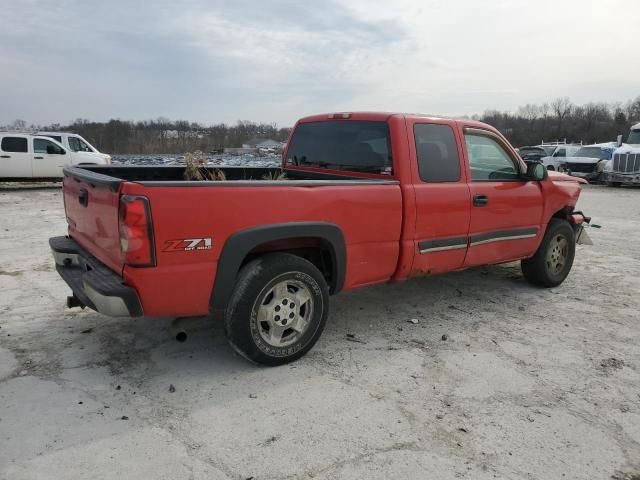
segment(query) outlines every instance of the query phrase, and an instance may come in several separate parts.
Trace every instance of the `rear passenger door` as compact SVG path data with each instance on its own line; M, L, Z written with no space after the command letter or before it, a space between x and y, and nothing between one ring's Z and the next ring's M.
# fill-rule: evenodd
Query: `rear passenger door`
M414 186L416 206L415 233L415 253L412 271L412 275L430 274L448 271L462 267L467 249L467 242L471 205L469 189L460 153L461 146L451 125L444 123L416 122L407 126L413 130L414 140L411 144L412 163L414 167Z
M521 164L502 138L487 130L472 128L468 128L463 131L465 141L467 162L469 166L469 185L471 196L471 218L469 232L469 248L464 266L471 266L504 262L531 255L535 250L538 243L538 237L542 234L540 230L543 211L543 199L539 182L524 180L521 171Z
M9 178L29 178L32 176L31 163L31 155L28 148L28 140L27 136L21 135L4 135L0 141L0 177Z

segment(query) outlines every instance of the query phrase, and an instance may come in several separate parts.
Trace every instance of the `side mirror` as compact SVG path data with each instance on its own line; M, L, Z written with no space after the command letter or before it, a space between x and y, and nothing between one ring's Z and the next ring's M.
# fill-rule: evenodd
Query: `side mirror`
M540 181L545 180L548 176L548 171L546 167L542 163L538 162L533 162L528 164L527 165L527 178L531 180Z
M617 147L620 147L622 145L623 141L623 135L619 135L618 134L616 144L617 142Z

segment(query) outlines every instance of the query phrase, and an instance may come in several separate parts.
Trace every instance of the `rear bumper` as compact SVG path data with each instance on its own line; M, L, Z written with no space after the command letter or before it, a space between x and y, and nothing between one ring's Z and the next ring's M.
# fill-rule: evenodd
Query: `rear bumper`
M100 313L114 317L128 316L133 317L139 317L143 315L143 309L136 290L124 284L123 279L82 248L79 244L69 237L51 237L49 242L56 265L56 270L69 286L80 303Z

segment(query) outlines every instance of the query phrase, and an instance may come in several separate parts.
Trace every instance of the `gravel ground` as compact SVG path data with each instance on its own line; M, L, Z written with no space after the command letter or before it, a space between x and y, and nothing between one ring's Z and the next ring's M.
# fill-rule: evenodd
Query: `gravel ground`
M573 271L564 285L547 291L530 287L522 278L517 264L489 267L342 294L332 299L332 312L322 339L306 357L292 365L269 369L249 365L226 344L221 326L204 319L109 319L93 312L63 307L69 289L54 271L46 238L66 232L60 190L0 188L0 479L137 479L311 479L486 479L640 479L640 190L587 186L578 205L603 228L589 230L596 245L579 247ZM187 332L186 342L176 342L176 333Z

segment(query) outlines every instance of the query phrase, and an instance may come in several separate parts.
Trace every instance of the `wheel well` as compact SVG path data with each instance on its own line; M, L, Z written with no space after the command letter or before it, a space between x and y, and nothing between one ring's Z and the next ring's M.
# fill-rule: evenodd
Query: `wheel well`
M293 238L267 242L257 246L248 253L242 262L241 267L258 256L265 253L273 253L280 252L292 254L300 257L312 263L322 274L330 287L331 293L334 293L332 287L335 283L337 271L335 263L335 254L330 243L324 239L311 237L309 238Z
M556 212L552 215L552 218L556 218L560 219L565 220L571 223L570 220L570 216L575 208L569 206L565 206L560 210Z
M546 168L551 171L555 171L555 167L552 165L550 165Z
M259 255L269 252L287 252L309 260L320 270L327 280L330 292L334 294L341 291L345 280L347 259L344 235L337 225L326 222L291 222L293 223L272 224L249 228L235 233L226 239L217 263L215 279L210 298L210 312L215 315L223 315L231 295L236 287L236 279L242 265Z

